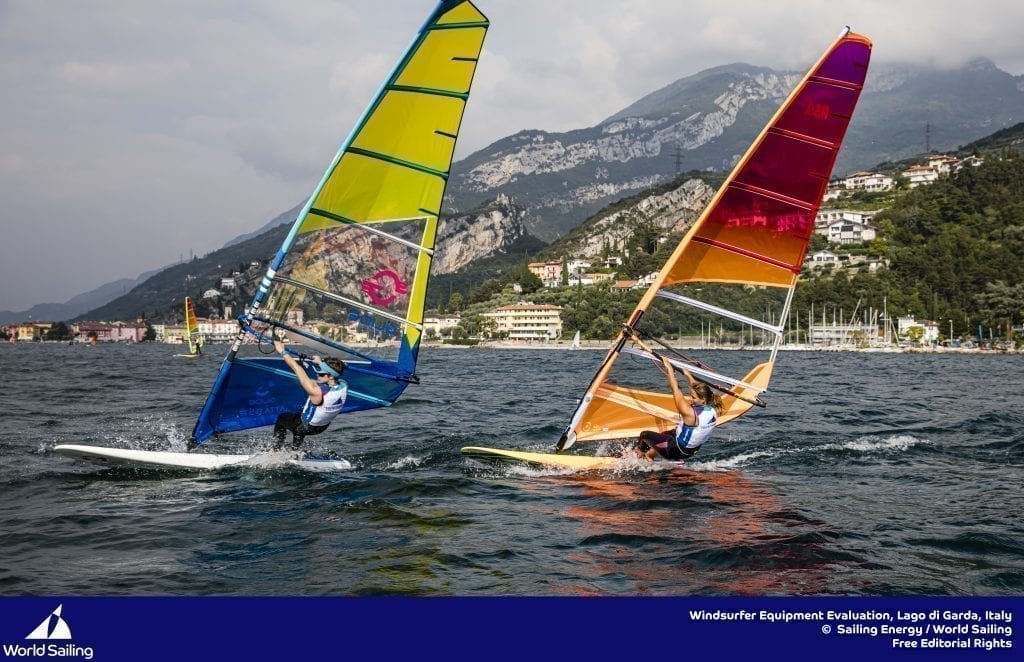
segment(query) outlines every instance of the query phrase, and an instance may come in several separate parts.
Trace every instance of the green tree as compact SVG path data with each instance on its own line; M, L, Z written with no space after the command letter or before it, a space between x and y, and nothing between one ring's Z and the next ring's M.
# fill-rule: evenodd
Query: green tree
M151 323L148 320L146 323L146 331L142 341L149 341L151 342L156 340L156 332Z
M515 276L515 279L519 284L524 294L529 294L537 291L543 288L543 281L526 267L522 267Z
M982 317L993 326L1002 326L1005 330L1007 340L1012 340L1012 323L1015 318L1019 319L1024 311L1024 284L1009 285L1000 279L986 286L986 291L976 295Z
M479 326L481 335L488 338L496 338L498 331L498 327L497 320L492 317L483 317L480 322Z
M59 322L45 332L44 337L45 340L54 341L63 341L71 339L73 335L65 322Z
M453 292L449 299L448 306L449 312L459 312L462 310L464 303L464 296L459 292Z

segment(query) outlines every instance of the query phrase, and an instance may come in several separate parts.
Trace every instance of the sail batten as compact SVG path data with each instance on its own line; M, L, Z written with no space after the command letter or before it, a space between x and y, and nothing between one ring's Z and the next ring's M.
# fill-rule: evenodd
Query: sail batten
M818 83L825 84L854 91L859 89L856 84L846 81L820 76L815 76L810 78L811 81Z
M701 243L730 252L734 254L748 258L764 264L774 266L783 269L793 270L794 266L773 258L750 251L727 243L701 237L694 237L692 242Z
M797 207L807 211L814 210L814 205L808 202L787 196L771 189L768 189L741 181L734 181L730 183L729 188L763 196L770 199ZM818 176L816 172L813 176Z
M870 39L845 29L799 82L755 140L658 272L593 378L555 449L561 452L577 442L634 437L644 430L671 430L679 420L661 370L663 356L676 369L684 369L713 385L728 384L718 424L737 418L754 405L764 406L759 397L768 387L795 288L828 180L864 83L871 50ZM693 324L699 316L701 347L715 347L724 342L768 356L736 378L687 357L659 339L664 351L649 350L642 339L674 332L681 337L683 324ZM617 361L624 354L645 359L640 362Z
M346 150L350 153L357 154L415 170L436 176L443 179L447 180L449 173L437 170L424 165L408 161L389 155L353 147Z
M724 374L675 359L669 358L671 364L679 368L684 367L697 377L712 382L718 382L759 392L763 389L740 379L730 377ZM623 348L624 353L648 359L652 361L660 361L655 355L645 350L632 347ZM676 409L665 409L674 414Z
M689 297L659 289L657 295L664 298L668 298L711 313L732 319L739 322L777 334L782 333L782 327L769 324L741 314Z
M464 101L468 99L469 93L433 88L420 87L405 85L390 85L387 89L391 91L406 92L416 94L420 94L447 97Z
M828 149L835 149L837 145L829 141L804 134L799 133L795 131L778 128L773 128L771 132L777 135L808 143L814 145Z
M333 300L388 319L405 324L410 324L422 329L422 325L406 317L399 316L382 309L374 307L365 303L344 297L296 280L279 276L274 279L274 281L291 285Z
M434 249L377 229L370 223L353 220L319 209L311 208L309 213L315 215L330 219L341 223L353 225L361 225L365 231L372 233L385 238L389 240L404 244L409 247L433 256ZM388 221L400 221L425 220L427 219L388 219Z
M408 384L418 382L415 372L423 329L424 304L439 220L457 138L489 22L470 0L439 0L336 153L293 224L240 320L241 330L229 352L192 433L198 443L214 435L273 424L279 412L299 410L306 394L277 372L286 368L277 356L244 357L252 344L266 343L277 332L285 333L295 354L338 355L351 363L344 375L350 394L342 413L392 405Z

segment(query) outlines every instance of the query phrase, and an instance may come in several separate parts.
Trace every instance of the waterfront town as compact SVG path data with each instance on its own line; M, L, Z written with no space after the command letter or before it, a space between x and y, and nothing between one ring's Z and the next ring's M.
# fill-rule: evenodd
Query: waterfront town
M1011 348L998 340L981 338L948 340L937 321L916 319L909 314L886 321L884 317L875 322L826 320L808 323L801 336L804 342L786 344L785 349L881 350L924 349L1006 350ZM499 307L485 313L479 341L500 343L504 346L542 347L564 344L565 331L559 306L523 301ZM73 343L138 343L148 341L171 344L185 344L187 332L184 325L151 324L142 319L130 321L99 322L89 321L66 324L67 337L58 340ZM344 338L348 343L365 344L375 342L370 333L354 324L332 326L322 320L303 320L301 309L295 309L290 319L297 328L329 337ZM423 325L427 343L439 343L462 338L462 318L459 313L434 313L426 314ZM10 343L57 340L53 334L57 322L25 322L1 328ZM227 343L234 340L238 332L238 322L233 319L198 318L199 334L205 344ZM679 339L685 347L710 349L761 348L760 342L723 342L709 331L705 334ZM607 342L591 343L587 346L605 347Z

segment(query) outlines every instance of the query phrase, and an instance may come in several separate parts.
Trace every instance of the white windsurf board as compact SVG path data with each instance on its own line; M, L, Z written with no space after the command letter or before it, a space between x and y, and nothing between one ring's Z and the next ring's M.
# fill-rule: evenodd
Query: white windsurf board
M216 454L193 452L152 451L68 444L55 445L54 451L61 455L108 466L194 470L215 470L238 465L265 468L280 466L292 466L312 471L345 471L352 468L351 463L341 458L323 458L309 457L287 453L237 454Z

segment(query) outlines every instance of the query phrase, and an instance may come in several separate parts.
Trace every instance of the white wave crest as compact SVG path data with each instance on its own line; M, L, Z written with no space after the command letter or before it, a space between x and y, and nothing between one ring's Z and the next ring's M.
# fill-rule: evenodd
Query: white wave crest
M392 470L397 470L409 468L409 467L416 468L420 466L426 461L427 457L415 457L410 455L399 459L387 465L385 469Z
M910 435L894 435L889 437L882 438L875 436L868 436L837 444L830 444L823 447L832 450L851 450L861 452L886 451L905 451L919 444L929 444L927 440L919 439Z

